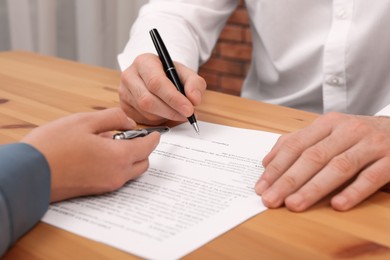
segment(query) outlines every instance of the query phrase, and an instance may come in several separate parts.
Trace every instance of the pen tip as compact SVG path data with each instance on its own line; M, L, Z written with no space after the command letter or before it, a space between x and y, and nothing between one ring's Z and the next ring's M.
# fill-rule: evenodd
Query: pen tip
M197 133L198 135L199 133L199 128L197 124L198 123L193 123L192 125Z

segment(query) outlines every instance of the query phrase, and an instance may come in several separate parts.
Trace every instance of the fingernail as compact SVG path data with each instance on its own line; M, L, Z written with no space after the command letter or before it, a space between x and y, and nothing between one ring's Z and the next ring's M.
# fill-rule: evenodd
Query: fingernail
M304 202L304 197L302 195L298 194L293 194L286 199L286 203L288 207L294 210L301 210Z
M256 183L255 188L255 190L257 194L261 195L268 187L269 186L267 182L264 180L260 180Z
M345 196L339 195L337 196L335 196L332 201L332 204L338 208L340 208L341 209L346 207L348 202L347 198Z
M273 191L268 191L263 194L265 195L262 195L262 198L265 205L271 207L275 207L277 206L276 203L278 199L278 195Z

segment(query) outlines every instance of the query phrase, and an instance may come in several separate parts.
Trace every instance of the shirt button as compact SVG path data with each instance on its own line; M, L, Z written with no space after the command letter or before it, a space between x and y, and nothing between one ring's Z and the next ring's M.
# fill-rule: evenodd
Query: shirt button
M340 19L344 19L348 18L348 13L343 9L339 9L336 13L336 18Z
M328 77L326 81L329 85L333 86L337 86L340 85L340 81L339 77L332 75Z

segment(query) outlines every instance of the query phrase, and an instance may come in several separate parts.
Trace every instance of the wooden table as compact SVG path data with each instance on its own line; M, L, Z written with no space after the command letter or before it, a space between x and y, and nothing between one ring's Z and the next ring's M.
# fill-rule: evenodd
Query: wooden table
M390 259L390 193L378 192L368 200L356 208L347 212L337 212L330 208L328 198L304 213L293 213L283 208L265 211L188 255L184 259L301 259L348 258L355 257L371 259ZM0 56L0 144L17 141L33 128L53 119L76 112L97 110L119 105L117 91L119 82L120 72L25 52L2 52ZM317 115L310 113L254 101L210 91L205 94L203 104L196 109L199 120L240 127L284 133L299 129L309 124ZM35 228L16 243L3 258L8 259L132 259L136 257L111 247L84 238L40 222Z

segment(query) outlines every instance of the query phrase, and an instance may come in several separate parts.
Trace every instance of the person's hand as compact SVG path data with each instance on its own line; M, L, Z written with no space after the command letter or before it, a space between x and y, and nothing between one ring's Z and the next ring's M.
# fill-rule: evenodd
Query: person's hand
M147 169L149 164L148 159L149 154L154 150L159 141L160 134L156 132L144 137L131 140L112 140L112 133L107 131L132 129L136 126L135 122L128 118L119 107L96 112L80 113L61 118L33 130L21 141L30 144L36 148L47 158L51 171L51 201L57 201L79 196L105 193L120 188L128 181L137 177Z
M194 113L194 106L200 105L202 96L206 88L205 80L189 68L179 63L175 62L176 69L185 89L186 97L178 91L165 74L160 59L155 54L143 54L138 56L129 68L122 72L121 83L119 89L120 104L125 113L139 123L151 125L161 124L168 120L179 121L184 121Z
M342 211L350 209L368 197L390 181L390 117L380 117L356 116L337 113L330 113L320 117L309 126L299 131L281 136L269 154L264 158L263 163L265 170L255 187L257 194L261 195L264 205L270 208L275 208L284 205L292 211L304 211L325 196L335 191L330 203L334 209Z

